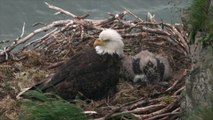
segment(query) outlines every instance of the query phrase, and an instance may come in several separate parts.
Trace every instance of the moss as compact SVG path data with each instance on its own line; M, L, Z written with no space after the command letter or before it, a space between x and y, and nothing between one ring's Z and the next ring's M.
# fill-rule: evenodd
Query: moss
M211 106L206 107L205 105L205 107L201 105L199 106L195 109L194 110L190 115L189 117L182 118L185 120L213 120L213 95L211 99L212 103Z
M161 103L165 104L169 104L174 102L175 100L176 99L170 96L164 96L162 97L161 98Z

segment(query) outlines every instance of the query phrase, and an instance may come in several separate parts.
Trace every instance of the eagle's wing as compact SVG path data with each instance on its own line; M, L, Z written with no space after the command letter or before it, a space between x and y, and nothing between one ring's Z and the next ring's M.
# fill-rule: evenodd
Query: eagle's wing
M110 88L111 87L115 86L117 81L118 81L119 75L119 63L119 56L97 55L94 49L88 49L84 52L82 52L78 53L69 59L68 62L61 66L60 68L52 78L51 80L44 82L34 86L35 89L38 89L42 91L52 91L53 88L59 95L60 95L65 98L71 98L75 96L77 92L81 92L86 96L90 98L94 97L95 98L99 97L103 94L104 95Z
M52 87L53 87L61 82L62 82L68 78L68 77L71 78L78 74L82 74L80 73L84 71L84 69L81 70L83 71L79 71L79 69L77 68L81 67L81 69L84 64L85 66L83 67L87 67L87 66L86 62L87 63L89 59L82 59L87 57L85 53L84 52L80 52L73 56L65 63L58 69L54 75L50 80L44 81L35 85L34 87L39 90L44 91ZM82 61L83 60L85 61Z
M70 80L74 78L88 73L97 71L101 71L101 69L106 69L106 66L101 62L96 62L98 61L96 55L97 55L94 50L87 49L87 50L78 53L73 56L64 64L59 68L54 76L49 81L43 82L43 84L36 87L39 88L41 90L45 90L58 84L69 78Z

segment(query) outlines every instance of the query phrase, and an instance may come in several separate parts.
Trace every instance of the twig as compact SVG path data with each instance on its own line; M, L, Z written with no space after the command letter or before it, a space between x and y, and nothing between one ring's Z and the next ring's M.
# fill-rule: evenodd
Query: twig
M172 34L170 34L166 31L164 31L160 29L154 28L156 29L152 28L147 28L143 27L143 31L152 33L156 33L157 34L170 36Z
M133 104L127 107L129 108L126 109L130 110L134 109L145 104L147 104L153 102L160 101L160 98L155 98L157 99L153 99L149 100L151 99L147 100L149 99L143 100L141 100L136 103Z
M181 32L177 32L179 31L175 28L175 26L172 27L173 30L176 34L180 40L183 45L184 48L187 54L185 55L189 54L189 47L186 40L184 38L180 33Z
M22 38L24 34L25 30L25 21L22 28L22 32L20 38Z
M46 5L51 9L58 11L58 13L62 13L66 15L70 16L74 18L78 17L77 16L71 13L60 8L49 4L50 3L45 2Z
M183 75L181 76L175 80L175 81L172 85L172 86L167 89L164 93L168 93L169 91L173 90L178 83L183 80L183 79L187 74L187 70L185 69L181 74Z
M175 112L179 112L180 111L180 107L176 108L176 109L172 111L172 113Z
M124 9L124 10L131 14L133 16L140 21L143 22L143 20L139 17L130 11L129 9L125 8Z
M144 119L152 117L156 115L158 115L166 112L173 108L179 101L180 100L180 96L176 101L170 104L166 107L160 110L154 112L146 115L141 115L140 117L142 118L140 119Z
M52 69L57 67L63 64L65 62L63 61L55 63L54 63L48 66L46 69Z
M5 52L7 48L7 47L4 47L3 50L2 49L0 49L0 54L3 54L1 57L5 57L5 59L2 60L2 58L0 62L4 61L4 60L8 60L8 58L9 56L7 52ZM4 53L4 54L3 53ZM5 55L5 56L4 56Z
M55 29L41 37L34 40L26 44L22 49L23 50L27 48L29 46L33 44L41 41L45 39L51 34L53 34L56 30L57 32L57 28L55 28Z
M95 25L99 26L103 26L106 25L106 24L114 21L114 20L119 18L120 19L124 17L128 12L127 11L123 11L122 13L114 15L106 20L101 21L101 22Z
M22 31L19 37L15 39L17 40L13 41L16 43L17 41L23 37L25 30L25 21L22 28Z
M154 120L162 117L174 115L180 115L180 112L173 112L171 113L167 113L161 114L151 117L145 120Z
M38 23L35 23L31 26L35 27L39 25L45 26L47 24L40 22L36 22Z
M95 111L86 111L82 112L85 114L89 114L89 115L93 114L97 114L97 112Z
M161 25L163 23L161 22L147 22L143 21L145 22L140 22L136 24L143 25Z
M114 110L111 110L113 111L107 114L103 117L95 119L93 120L107 120L105 119L111 118L111 117L113 114L114 113L121 109L121 107L119 107L115 108Z
M148 111L150 112L155 110L160 109L166 106L167 105L163 104L159 103L161 104L152 105L144 107L134 109L134 110L125 111L117 113L112 114L110 117L113 117L126 114L135 113L144 113Z
M80 30L81 35L80 36L80 40L83 40L84 34L84 27L80 25L80 28L81 32Z
M18 40L23 37L25 30L25 21L22 28L22 32L21 35L15 40Z
M175 118L173 117L178 117L180 115L171 115L173 116L169 115L171 116L166 116L160 119L164 120L173 119ZM180 107L177 108L170 113L180 112Z
M185 86L182 87L176 91L173 95L176 96L182 91L185 89Z
M14 42L9 46L4 51L0 53L0 56L4 55L4 54L9 52L15 48L17 46L24 43L28 40L30 39L37 34L41 32L44 32L52 28L60 25L64 25L70 22L74 22L71 20L57 20L59 21L55 21L48 25L41 28L35 30L31 33L25 37L23 38L22 38L16 42Z
M45 3L49 8L57 11L55 14L55 15L63 13L64 14L72 17L73 18L79 19L83 19L87 21L100 22L104 21L102 20L98 20L84 19L90 15L88 14L82 16L78 16L61 8L57 7L53 5L48 4L50 3L45 2Z
M170 91L174 89L174 87L183 79L177 79L179 80L174 80L176 81L172 84L173 85L169 87L164 93L168 93Z

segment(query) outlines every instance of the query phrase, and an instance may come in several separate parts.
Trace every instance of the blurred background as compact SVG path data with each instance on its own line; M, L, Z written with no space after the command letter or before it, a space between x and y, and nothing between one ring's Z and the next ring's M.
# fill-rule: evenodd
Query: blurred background
M158 21L162 21L170 23L180 23L181 21L180 17L182 10L190 5L190 0L44 0L0 0L0 41L5 40L9 40L13 41L21 34L21 30L24 22L26 23L25 31L25 35L33 31L35 28L32 27L33 24L39 22L45 23L49 23L55 20L62 19L68 19L69 17L62 15L54 15L54 11L49 9L44 3L45 1L51 4L62 8L75 14L79 16L87 14L91 15L87 18L96 19L106 19L108 16L108 12L114 13L118 13L122 11L126 8L133 12L135 14L145 20L147 12L150 12L155 15L155 17Z

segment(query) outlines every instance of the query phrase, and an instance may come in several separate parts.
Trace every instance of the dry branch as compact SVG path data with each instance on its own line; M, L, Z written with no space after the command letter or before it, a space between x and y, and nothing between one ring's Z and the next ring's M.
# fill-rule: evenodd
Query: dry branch
M182 81L183 81L184 78L187 74L187 70L185 69L181 74L183 75L181 76L180 77L175 79L175 82L171 85L173 86L171 86L163 93L167 93L173 90L176 86L176 85Z
M66 15L70 16L74 18L78 17L77 16L71 13L60 8L49 4L50 3L45 2L46 5L51 9L58 11L56 15L59 13L62 13Z
M48 25L33 31L33 32L28 35L25 37L20 39L16 42L14 42L9 46L2 52L0 54L1 56L5 54L6 53L8 53L12 50L17 46L21 44L23 44L28 40L30 39L37 34L41 32L45 32L50 29L54 27L57 27L62 25L63 26L68 23L73 22L72 20L58 20L60 21L55 21Z
M174 112L170 113L166 113L157 115L153 117L146 119L149 120L154 120L162 117L174 115L179 115L181 113L179 112Z
M180 98L178 99L174 102L170 104L164 108L160 110L154 112L146 115L140 115L140 118L143 119L151 118L151 117L165 113L172 109L175 105L179 102Z
M142 22L144 21L139 17L126 8L124 8L125 10L126 11L136 18L137 19Z

